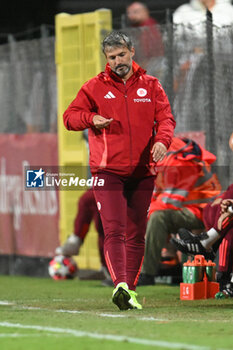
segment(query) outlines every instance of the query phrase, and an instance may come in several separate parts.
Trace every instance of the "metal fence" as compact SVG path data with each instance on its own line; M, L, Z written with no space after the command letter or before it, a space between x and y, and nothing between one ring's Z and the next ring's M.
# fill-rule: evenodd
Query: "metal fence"
M221 180L224 190L233 180L233 152L229 149L228 141L233 129L233 61L232 57L233 47L233 26L217 27L212 24L211 12L207 13L206 21L192 26L176 25L172 23L172 18L168 10L166 24L159 27L162 36L159 51L164 53L158 56L151 56L146 54L156 46L151 35L151 29L145 26L139 29L132 28L124 29L135 40L136 51L140 54L136 56L136 60L146 69L148 73L159 78L168 95L177 124L175 132L204 131L206 136L206 148L217 156L216 170ZM143 50L143 46L147 47L147 51Z
M56 72L54 58L54 37L49 37L43 36L39 39L30 40L17 42L11 34L8 39L8 44L0 45L0 133L15 133L38 132L56 132L57 119L56 84Z
M233 61L232 57L233 47L233 26L219 28L213 25L209 16L206 23L201 23L194 26L173 25L169 11L166 23L158 27L124 28L124 30L132 36L136 49L135 60L150 74L159 78L169 97L177 123L176 132L191 131L204 131L206 135L206 147L217 156L218 171L225 186L232 182L233 155L228 146L228 139L233 130ZM42 37L38 39L18 42L10 35L8 43L0 46L0 133L52 132L56 132L57 107L56 98L56 77L54 53L54 37L46 37L42 30Z

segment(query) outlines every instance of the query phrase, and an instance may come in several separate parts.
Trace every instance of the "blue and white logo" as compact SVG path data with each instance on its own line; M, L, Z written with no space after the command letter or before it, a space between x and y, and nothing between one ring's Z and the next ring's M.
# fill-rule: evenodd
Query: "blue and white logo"
M27 170L26 173L26 187L29 188L39 188L44 187L44 176L45 172L44 172L41 167L39 170Z

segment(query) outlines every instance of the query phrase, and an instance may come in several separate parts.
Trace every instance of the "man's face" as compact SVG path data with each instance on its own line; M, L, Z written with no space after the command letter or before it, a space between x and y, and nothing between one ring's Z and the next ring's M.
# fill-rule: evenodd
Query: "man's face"
M198 0L207 8L209 8L215 5L215 0Z
M123 79L128 79L132 74L132 56L133 58L135 51L133 47L130 51L127 47L123 46L121 47L108 47L105 49L105 53L107 61L112 71L116 73L117 75Z
M148 17L148 11L142 5L138 3L134 3L127 8L127 15L129 22L133 25L139 25L145 21Z

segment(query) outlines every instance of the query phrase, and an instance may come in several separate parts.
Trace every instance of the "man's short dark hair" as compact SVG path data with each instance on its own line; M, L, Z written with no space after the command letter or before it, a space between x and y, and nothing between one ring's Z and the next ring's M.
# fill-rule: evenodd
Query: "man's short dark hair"
M113 31L108 35L106 36L102 43L102 50L104 54L105 52L107 47L127 47L130 51L133 46L133 45L132 41L130 37L124 33L117 31Z

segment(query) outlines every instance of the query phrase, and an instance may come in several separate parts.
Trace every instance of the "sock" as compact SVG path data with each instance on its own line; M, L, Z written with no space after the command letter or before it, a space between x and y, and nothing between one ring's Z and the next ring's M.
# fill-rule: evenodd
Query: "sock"
M208 237L208 238L205 239L200 241L200 242L203 246L204 248L209 249L210 249L215 242L220 238L220 234L213 228L212 228L206 232Z

